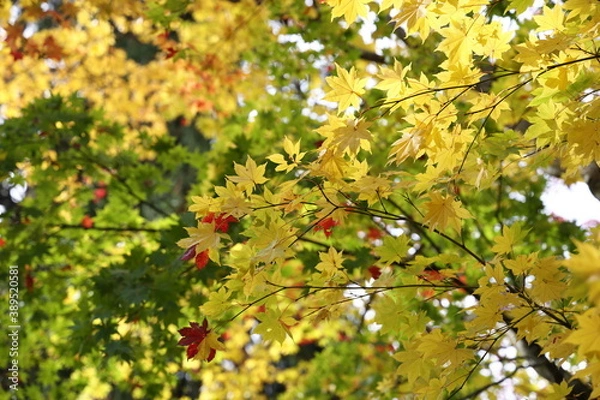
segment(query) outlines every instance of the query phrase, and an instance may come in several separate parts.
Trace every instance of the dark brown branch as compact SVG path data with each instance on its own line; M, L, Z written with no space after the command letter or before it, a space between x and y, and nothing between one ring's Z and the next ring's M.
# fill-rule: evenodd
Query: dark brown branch
M370 51L365 50L361 50L360 57L362 59L368 61L374 62L380 64L387 64L387 62L384 56L378 54Z

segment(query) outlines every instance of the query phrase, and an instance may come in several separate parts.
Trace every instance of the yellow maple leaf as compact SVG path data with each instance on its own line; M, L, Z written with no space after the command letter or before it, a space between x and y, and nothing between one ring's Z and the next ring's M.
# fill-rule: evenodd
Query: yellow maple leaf
M463 362L473 357L473 351L470 350L457 348L457 340L445 336L439 329L435 329L430 333L422 337L421 342L417 348L423 354L425 358L432 358L436 360L438 367L449 363L454 367L460 366Z
M332 20L343 15L346 22L350 24L354 22L358 16L365 17L367 16L369 9L367 5L371 0L327 0L327 2L332 8Z
M344 260L342 252L338 252L331 246L327 252L320 252L319 255L321 262L314 267L321 272L322 278L326 281L334 281L341 283L346 281L343 264Z
M386 10L386 9L391 7L395 9L400 9L404 1L402 0L382 0L380 6L379 4L380 9L379 7L380 12Z
M472 216L468 210L461 207L461 202L448 195L443 195L437 192L432 192L429 196L431 200L424 204L426 211L423 222L431 229L437 229L444 230L449 227L454 228L457 232L461 232L461 221L464 219L472 218Z
M290 247L296 238L296 229L289 226L283 219L268 220L265 224L256 227L252 233L253 238L247 243L255 247L257 251L251 260L254 262L260 262L267 264L279 261L292 254Z
M529 230L522 231L522 225L519 221L509 227L504 225L502 235L494 238L495 245L490 249L494 252L498 254L510 253L513 246L521 241L527 234Z
M571 124L566 126L568 142L572 147L574 152L584 158L585 162L589 162L593 161L600 162L600 140L598 140L598 132L600 132L600 121L589 119L577 119Z
M195 246L196 254L198 254L210 248L215 248L219 245L221 237L227 237L227 235L216 233L214 223L207 223L199 222L197 228L189 227L184 228L188 233L190 237L182 239L177 242L177 245L185 249Z
M244 195L243 189L240 185L236 185L230 181L227 181L225 187L221 186L215 186L215 192L219 197L220 208L219 211L232 216L239 218L252 212L252 210Z
M288 156L287 159L281 154L274 154L267 157L267 159L278 165L275 169L277 171L282 171L289 172L298 166L298 163L302 160L306 153L304 152L300 152L300 139L295 144L287 137L284 138L283 147ZM290 162L288 165L288 160Z
M578 241L574 241L577 249L577 254L573 254L570 258L564 261L564 264L575 274L585 278L600 274L600 250L591 244Z
M361 148L369 152L371 151L370 143L372 135L368 128L371 124L363 119L356 120L354 119L348 119L345 125L334 130L334 135L331 140L332 145L336 146L337 150L345 154L356 155L359 149Z
M562 400L567 398L573 388L565 379L560 384L554 383L551 384L551 388L552 392L544 396L545 399L550 400Z
M534 20L538 25L537 31L555 31L559 32L565 29L564 25L565 13L563 9L559 4L555 4L553 8L550 8L544 5L542 15L537 15L533 17Z
M502 314L501 310L497 307L493 306L479 306L474 309L475 318L471 320L466 322L465 325L468 328L469 332L480 333L495 328L502 320Z
M287 336L292 337L289 327L298 322L289 315L290 311L282 313L278 310L269 309L265 312L261 313L257 316L261 323L254 329L254 333L259 334L263 337L264 340L274 340L280 343L284 341Z
M535 300L542 303L559 299L563 296L563 292L567 289L567 285L564 281L565 275L560 269L560 261L555 257L546 257L539 260L532 269L531 273L535 278L529 291Z
M326 82L333 89L326 93L324 100L338 102L338 112L340 113L346 110L350 107L359 108L361 100L360 96L365 93L364 87L367 81L367 78L358 79L356 69L353 66L348 72L337 64L336 65L337 77L327 77Z
M228 300L232 292L227 291L225 287L221 287L218 291L212 291L209 295L209 300L203 304L200 308L201 312L206 316L211 317L220 315L227 310L230 306Z
M383 199L388 198L392 193L390 180L380 176L374 177L376 176L365 175L357 180L353 186L359 194L359 200L366 200L370 207Z
M219 210L220 206L219 201L213 197L207 196L192 196L191 200L193 204L189 206L188 211L196 213L196 218L206 215L210 212L215 212Z
M398 165L410 157L415 158L420 157L424 152L422 147L423 138L419 131L415 131L406 133L399 139L392 143L389 155L390 161L388 162L394 162Z
M407 73L411 68L411 64L404 68L401 63L396 59L393 68L381 67L378 77L382 80L374 87L381 90L387 91L387 97L391 98L400 96L406 88L404 80Z
M258 166L254 160L248 155L245 167L239 164L234 162L234 169L237 175L233 176L227 176L230 181L237 183L240 188L250 194L257 184L264 184L268 179L264 177L266 166L265 164Z
M428 381L435 368L432 360L422 356L422 353L412 350L396 352L392 357L402 364L398 367L397 371L400 376L405 377L412 386L418 379L424 379ZM411 346L407 348L414 347Z
M461 64L471 64L472 53L483 54L482 47L479 41L479 31L484 23L483 21L466 17L462 17L460 20L454 19L451 20L449 26L440 30L440 33L444 38L438 46L437 50L446 54L450 63Z
M591 5L588 0L567 0L564 4L564 9L570 11L567 17L570 20L574 18L579 15L583 21L587 16L591 15L595 11L595 7L590 7Z
M430 0L406 0L398 10L399 11L392 19L396 28L406 24L408 34L418 33L422 41L425 41L429 35L432 23L436 18L429 13L428 13L427 6L433 2Z
M527 274L537 260L539 255L536 253L526 255L521 255L517 256L514 260L510 259L504 261L504 265L516 275Z
M321 153L317 161L311 164L311 169L316 176L323 176L332 181L336 181L345 177L347 170L351 165L344 159L343 155L339 154L332 150L327 149Z
M578 328L569 334L565 341L579 346L578 351L580 355L593 356L600 356L600 335L597 333L600 332L600 314L598 309L593 308L576 317L578 324Z

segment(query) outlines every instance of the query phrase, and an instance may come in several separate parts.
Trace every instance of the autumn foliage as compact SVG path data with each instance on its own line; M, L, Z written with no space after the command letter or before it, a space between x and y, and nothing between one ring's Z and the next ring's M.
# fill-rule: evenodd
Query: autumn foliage
M575 0L561 2L436 0L219 1L114 2L78 0L0 4L3 78L0 90L1 190L0 255L22 273L22 353L32 357L20 360L23 398L445 399L500 398L592 399L600 396L600 230L548 215L541 198L550 180L559 179L567 185L585 181L593 191L599 179L600 135L600 2Z

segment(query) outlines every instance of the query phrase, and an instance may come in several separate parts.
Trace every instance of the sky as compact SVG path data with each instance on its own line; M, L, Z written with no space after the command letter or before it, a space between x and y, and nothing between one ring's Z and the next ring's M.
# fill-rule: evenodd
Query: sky
M577 182L569 187L564 184L562 180L552 177L548 177L548 185L541 197L545 207L545 212L576 223L581 226L594 226L596 222L600 223L600 201L593 196L587 185L583 182Z

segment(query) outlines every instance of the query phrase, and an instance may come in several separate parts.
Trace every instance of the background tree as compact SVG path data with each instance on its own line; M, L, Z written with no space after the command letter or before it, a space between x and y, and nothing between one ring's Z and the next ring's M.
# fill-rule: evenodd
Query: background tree
M476 3L465 1L202 1L172 0L161 2L62 1L2 3L0 18L3 24L0 150L3 213L0 229L2 259L20 269L20 398L44 398L475 398L506 393L533 398L594 398L600 394L598 367L598 232L545 215L540 198L549 174L560 175L568 184L584 178L598 160L599 7L597 2L575 0L535 5L528 1Z

